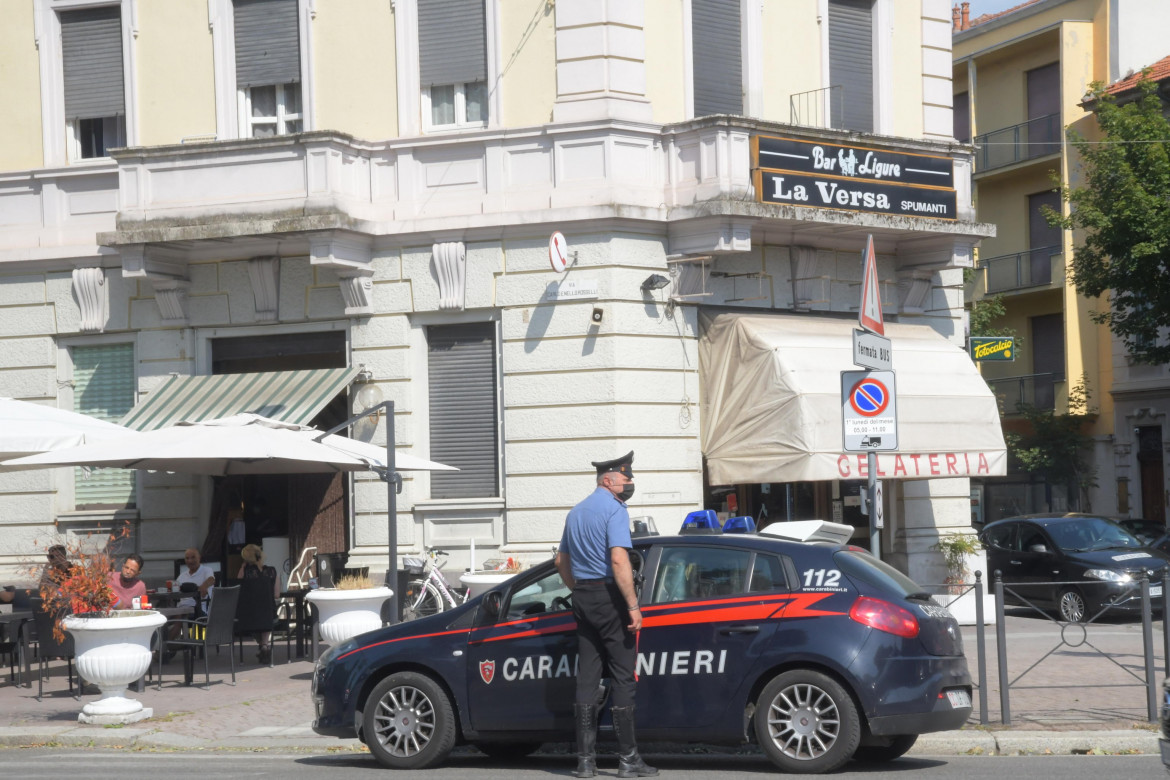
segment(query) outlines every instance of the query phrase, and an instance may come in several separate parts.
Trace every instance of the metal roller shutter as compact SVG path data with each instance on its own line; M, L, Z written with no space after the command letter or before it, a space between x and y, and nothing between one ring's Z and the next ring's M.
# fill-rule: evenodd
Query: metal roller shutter
M120 9L115 6L62 12L60 16L66 119L86 119L122 115L125 111Z
M418 24L420 79L422 87L486 81L486 29L484 0L418 0Z
M431 477L431 498L482 498L498 496L498 459L495 330L492 322L428 327L428 360L430 428L430 458L460 468L459 472L432 472Z
M741 115L743 110L742 59L740 0L692 0L692 23L694 115L727 114Z
M829 44L831 85L838 88L833 96L832 125L837 128L868 132L873 131L873 39L872 22L873 0L829 0Z
M133 344L112 344L73 348L72 355L74 370L74 411L110 422L118 422L134 405L135 372ZM117 507L135 506L135 471L128 469L113 468L84 470L75 468L75 503L78 508Z
M234 31L237 86L242 89L253 86L284 84L300 81L298 0L234 0Z

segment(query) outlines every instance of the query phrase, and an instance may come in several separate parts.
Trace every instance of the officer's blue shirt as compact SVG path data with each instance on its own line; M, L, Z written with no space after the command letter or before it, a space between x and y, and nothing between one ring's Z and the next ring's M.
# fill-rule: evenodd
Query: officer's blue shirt
M614 547L632 548L627 507L608 490L598 485L595 491L571 509L567 516L559 550L570 557L572 575L575 580L598 579L613 576L609 550Z

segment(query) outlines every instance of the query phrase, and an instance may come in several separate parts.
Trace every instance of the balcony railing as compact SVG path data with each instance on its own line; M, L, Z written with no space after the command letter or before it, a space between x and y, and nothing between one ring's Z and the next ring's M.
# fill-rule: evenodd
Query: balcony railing
M796 125L821 128L843 128L844 120L843 85L832 86L790 95L790 123Z
M1036 287L1049 286L1053 281L1062 279L1063 263L1063 253L1060 246L1048 246L1017 253L989 258L980 262L980 267L984 274L986 294L993 294Z
M1019 415L1019 405L1028 404L1044 410L1055 410L1056 386L1064 378L1052 373L986 379L987 383L997 397L1001 415L1006 417Z
M975 142L977 149L975 170L979 173L1059 152L1061 147L1061 127L1059 114L1051 114L1019 124L977 136Z

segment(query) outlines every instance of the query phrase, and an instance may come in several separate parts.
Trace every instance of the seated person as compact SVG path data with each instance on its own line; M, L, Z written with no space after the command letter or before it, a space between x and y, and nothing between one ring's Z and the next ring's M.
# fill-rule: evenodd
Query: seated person
M183 607L195 607L196 617L205 614L209 601L209 593L214 583L214 573L211 568L201 563L201 557L199 551L194 548L188 548L185 552L184 557L186 568L181 570L175 583L181 592L192 594L179 601L178 606Z
M262 548L255 544L247 544L241 551L241 555L244 561L237 574L237 579L264 578L271 582L274 598L279 600L280 588L276 570L272 566L264 565ZM266 664L270 662L271 656L271 632L256 632L255 637L259 647L258 654L259 663Z
M68 559L67 550L64 545L57 544L49 547L47 551L48 561L42 570L39 580L39 589L43 589L49 586L56 588L72 574L72 566Z
M0 590L0 603L13 603L15 596L15 589L11 586L7 586Z
M146 586L139 576L144 560L139 555L132 553L125 560L119 572L110 572L108 582L117 599L113 605L113 609L133 609L133 599L146 597Z

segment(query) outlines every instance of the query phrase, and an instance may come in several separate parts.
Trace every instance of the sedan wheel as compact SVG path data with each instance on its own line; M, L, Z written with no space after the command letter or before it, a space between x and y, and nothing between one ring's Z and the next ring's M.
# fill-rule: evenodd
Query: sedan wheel
M455 725L452 707L446 693L431 678L416 673L404 672L389 676L375 688L366 702L363 715L363 739L379 762L385 766L397 769L416 769L430 767L442 761L449 755L455 740Z
M859 716L853 700L840 684L826 675L808 670L793 670L780 675L765 687L758 701L755 716L755 728L758 740L770 759L786 773L820 773L834 770L848 761L857 748L860 736Z
M1072 588L1066 588L1060 593L1058 605L1061 618L1067 622L1074 623L1084 622L1086 617L1086 604L1082 595L1076 590Z

